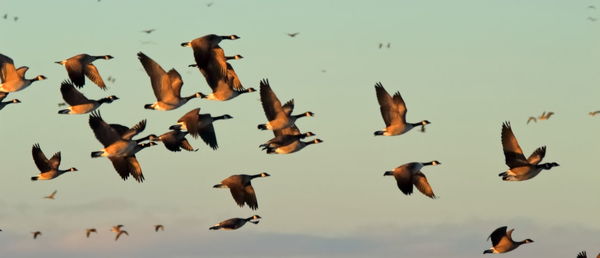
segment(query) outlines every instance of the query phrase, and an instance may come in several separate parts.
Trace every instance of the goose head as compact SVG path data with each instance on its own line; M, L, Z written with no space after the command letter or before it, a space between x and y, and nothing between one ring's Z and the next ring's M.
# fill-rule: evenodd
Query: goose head
M18 99L14 99L10 102L15 103L20 103L22 102Z
M249 88L245 90L248 92L254 92L257 90L253 88Z
M191 41L187 42L184 42L180 44L182 47L191 47Z
M309 111L307 112L306 112L302 115L309 117L313 117L314 115L314 113Z
M114 57L110 55L106 55L102 57L104 58L102 59L109 60L114 58Z
M150 134L148 137L148 139L152 142L157 141L161 141L160 137L159 137L154 134Z
M271 175L265 172L262 173L260 173L260 177L268 177Z
M422 122L421 120L421 125L424 125L431 124L431 122L427 120L423 120Z
M383 176L393 176L393 172L391 171L388 171L384 172Z
M48 79L43 75L39 75L37 76L32 80L36 81L45 80Z

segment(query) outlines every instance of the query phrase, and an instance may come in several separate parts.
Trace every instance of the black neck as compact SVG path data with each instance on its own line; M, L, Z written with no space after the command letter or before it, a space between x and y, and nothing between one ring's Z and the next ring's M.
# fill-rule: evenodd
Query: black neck
M213 117L213 120L216 120L227 119L227 115L220 115L222 116Z
M111 103L112 101L113 100L109 97L105 97L105 98L100 99L99 98L98 103L102 104L105 103Z

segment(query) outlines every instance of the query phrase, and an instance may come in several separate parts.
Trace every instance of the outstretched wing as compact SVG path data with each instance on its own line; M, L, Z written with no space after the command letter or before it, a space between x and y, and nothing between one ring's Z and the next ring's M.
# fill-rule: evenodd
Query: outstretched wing
M505 122L502 127L501 140L502 142L506 165L512 168L527 165L528 163L525 157L521 148L518 143L516 138L513 133L511 126L509 122Z
M88 99L80 92L76 89L75 88L72 82L66 80L61 83L61 85L60 90L63 98L68 105L73 106L90 103L89 99Z

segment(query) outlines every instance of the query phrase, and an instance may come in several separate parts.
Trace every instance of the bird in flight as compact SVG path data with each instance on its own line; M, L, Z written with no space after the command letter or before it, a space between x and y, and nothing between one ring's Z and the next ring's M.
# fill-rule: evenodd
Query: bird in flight
M505 253L513 250L523 244L535 242L530 239L526 239L522 241L515 242L512 238L512 232L515 230L513 229L507 231L507 227L504 226L499 228L492 232L488 239L489 241L490 237L492 242L493 247L484 251L483 254L491 253L495 254L500 253Z
M527 123L528 125L531 121L536 122L539 120L547 120L555 113L553 112L548 112L544 111L540 116L536 117L532 116L528 118Z
M31 232L33 235L33 239L37 239L38 235L39 236L43 234L39 231L34 231L36 232Z
M600 115L600 110L596 111L590 112L588 114L593 117L594 116L598 115L599 113Z
M296 32L294 33L287 33L288 36L292 38L296 37L299 33L300 32Z
M54 200L55 198L55 196L57 192L57 190L56 190L51 193L51 194L44 197L45 199L49 199Z
M92 232L94 233L97 233L97 230L94 228L90 228L86 229L86 238L90 238L89 237Z
M159 230L164 231L164 226L159 224L154 226L155 230L155 232L158 232Z
M156 30L157 29L147 29L145 30L140 31L147 34L150 34Z

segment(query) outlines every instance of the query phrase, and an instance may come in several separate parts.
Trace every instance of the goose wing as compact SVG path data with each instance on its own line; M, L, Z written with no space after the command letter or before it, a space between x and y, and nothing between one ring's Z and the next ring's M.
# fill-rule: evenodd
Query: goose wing
M501 139L502 141L503 149L505 157L505 164L511 168L527 165L528 163L525 157L521 148L518 143L516 138L513 133L511 126L509 122L505 122L502 127Z
M0 54L0 78L2 82L9 81L17 79L18 80L19 79L14 64L13 60L9 57L2 54Z
M192 137L197 138L199 133L199 129L198 125L199 121L199 116L200 108L196 108L188 112L181 117L177 122L180 123L184 123L187 130L192 136Z
M68 75L70 79L76 86L80 88L84 86L85 82L85 78L83 69L82 64L78 58L70 58L66 60L65 67L67 71Z
M61 87L60 89L62 96L66 103L72 106L73 106L90 103L91 101L87 98L80 92L74 87L73 83L65 80L61 83Z
M291 99L282 106L282 109L287 116L289 117L292 113L294 109L294 99Z
M158 101L167 100L171 100L174 96L172 90L171 80L171 76L165 72L165 70L157 63L152 59L143 53L138 51L138 58L142 64L146 72L150 78L153 91L155 96Z
M16 69L16 71L17 75L21 78L24 78L25 74L29 69L29 67L25 66L23 66Z
M49 166L54 169L58 169L59 166L61 162L61 152L57 152L52 156L48 162Z
M534 117L529 117L527 121L527 125L528 124L532 121L535 122L537 122L537 119Z
M136 181L141 183L145 179L142 173L141 167L134 154L133 156L123 157L109 157L115 169L122 179L125 180L129 177L129 175L133 176Z
M89 124L95 135L98 140L105 147L106 147L117 141L121 139L121 135L112 127L103 120L99 112L96 111L91 113L89 119Z
M40 172L46 172L51 170L52 168L48 160L45 155L42 151L38 143L32 146L32 155L35 163Z
M528 157L527 161L529 164L533 164L536 165L540 163L544 157L546 152L546 146L543 146L538 148Z
M500 227L493 231L488 238L488 241L490 238L492 242L492 246L497 246L505 237L506 239L507 230L506 232L507 228L506 226L502 226L504 227Z
M175 69L171 69L168 73L169 78L170 82L171 91L174 97L178 99L180 98L180 92L183 85L183 82L181 76Z
M435 198L436 197L425 175L421 172L418 172L413 175L412 179L413 183L420 192L427 196L431 198Z
M218 145L213 123L210 123L199 130L199 134L202 140L214 150L218 149Z
M226 63L227 71L226 78L231 88L237 91L245 90L244 89L244 88L237 74L230 63Z
M275 130L273 130L274 135L277 137L287 135L299 135L301 134L300 131L296 125L294 125L286 128Z
M135 125L127 130L126 132L122 133L121 132L120 138L122 138L124 140L131 140L134 136L138 134L144 130L146 125L146 121L145 119L139 122Z
M249 184L244 187L244 200L249 207L253 210L256 210L258 207L258 205L255 192L252 185L250 184Z
M97 70L96 66L91 63L89 63L85 66L84 71L85 75L93 82L99 87L104 90L106 90L106 86L102 78L99 73L98 68Z
M261 101L265 115L269 121L275 120L279 115L284 115L284 111L282 107L281 103L275 94L272 90L269 83L267 79L265 79L260 82L260 91Z
M398 188L406 195L411 195L413 192L413 181L411 173L407 167L408 166L401 166L394 169L393 174L395 179L397 183Z
M587 254L586 251L581 251L583 252L578 253L577 258L587 258Z
M378 102L380 106L380 111L386 126L390 127L388 126L395 124L399 124L402 122L401 118L401 114L395 103L395 99L390 96L381 83L377 83L375 86ZM400 96L398 92L398 96ZM399 99L401 100L401 96ZM396 95L393 96L396 97Z

